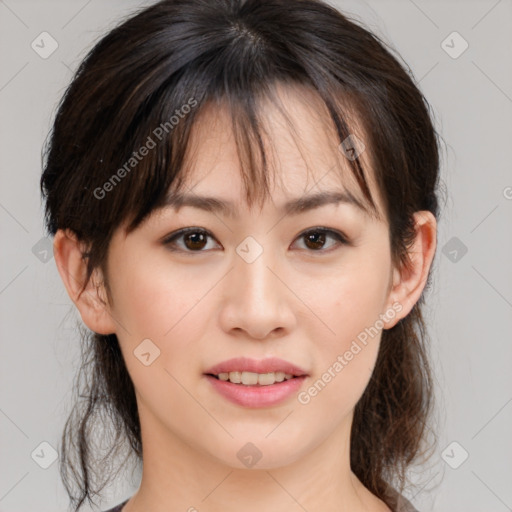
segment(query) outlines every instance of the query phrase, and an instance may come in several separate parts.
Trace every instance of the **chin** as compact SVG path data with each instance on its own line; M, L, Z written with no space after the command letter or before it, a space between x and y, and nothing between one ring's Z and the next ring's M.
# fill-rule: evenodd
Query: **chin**
M296 450L300 443L292 442L288 437L287 442L283 439L277 436L272 440L264 437L269 433L254 436L246 435L243 441L238 440L231 440L229 452L223 452L222 454L211 452L213 456L219 460L224 464L235 469L264 470L271 470L287 466L295 462L303 456L303 450Z

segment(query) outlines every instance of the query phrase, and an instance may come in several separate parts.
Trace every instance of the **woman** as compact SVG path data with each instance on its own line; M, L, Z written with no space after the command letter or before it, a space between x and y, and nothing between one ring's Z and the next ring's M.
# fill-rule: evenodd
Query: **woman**
M403 511L416 509L403 497L408 466L425 452L432 401L432 386L421 307L436 248L437 192L439 165L438 142L426 101L408 74L377 37L324 2L312 0L163 0L137 13L103 37L84 60L60 104L46 152L41 187L46 203L45 218L61 278L87 329L83 338L83 365L76 384L77 401L65 427L61 449L61 473L76 512L118 472L105 470L126 445L143 465L139 491L109 512L253 510Z

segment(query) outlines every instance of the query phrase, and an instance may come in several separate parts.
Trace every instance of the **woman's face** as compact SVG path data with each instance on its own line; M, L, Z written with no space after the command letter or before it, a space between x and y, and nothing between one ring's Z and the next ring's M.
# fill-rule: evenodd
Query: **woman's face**
M179 445L232 467L245 468L257 459L258 468L270 468L292 463L329 440L340 440L340 450L347 448L353 410L368 382L374 368L382 329L396 324L400 307L390 294L393 278L387 222L374 220L353 202L313 203L314 208L285 212L282 205L323 192L350 193L362 203L364 197L351 180L346 157L336 147L334 133L327 130L320 116L327 115L315 96L305 91L282 89L279 94L297 132L293 133L272 104L263 106L263 116L267 121L268 138L265 143L279 179L273 182L271 201L250 210L244 202L239 164L228 115L225 111L206 112L193 135L193 160L185 193L195 200L207 196L232 205L232 215L222 209L211 211L191 206L167 207L157 211L127 237L122 229L116 231L110 247L107 271L112 300L111 313L124 357L136 391L144 445L159 450ZM209 370L223 361L241 357L259 361L277 357L302 369L308 375L293 382L251 388L206 376ZM195 228L189 233L164 242L182 228ZM382 212L382 204L371 178L372 193ZM358 156L367 165L367 151ZM338 239L336 233L347 238L347 244Z

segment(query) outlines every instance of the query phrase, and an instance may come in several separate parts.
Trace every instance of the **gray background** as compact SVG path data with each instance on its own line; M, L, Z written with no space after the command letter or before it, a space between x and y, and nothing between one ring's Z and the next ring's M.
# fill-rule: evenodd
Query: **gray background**
M442 183L447 191L439 227L438 249L434 263L433 288L427 295L427 309L440 412L439 448L427 465L416 470L418 485L408 495L421 512L500 512L512 509L512 377L511 373L512 285L511 257L512 177L510 158L512 138L512 4L510 0L449 1L376 0L332 2L346 13L357 17L398 51L414 74L434 111L436 124L448 146L443 148ZM67 497L59 477L57 460L49 466L51 450L43 442L58 447L71 396L71 384L78 362L78 335L74 328L77 318L57 271L48 240L43 239L42 212L38 186L41 169L41 148L57 104L76 67L94 41L137 6L152 3L129 0L42 1L0 0L0 170L0 224L2 236L0 275L0 320L1 340L0 377L0 512L55 512L67 509ZM123 479L109 489L101 506L105 509L135 492L139 482ZM58 49L44 60L30 45L45 30L57 41ZM469 45L468 49L454 59L463 47L463 38Z

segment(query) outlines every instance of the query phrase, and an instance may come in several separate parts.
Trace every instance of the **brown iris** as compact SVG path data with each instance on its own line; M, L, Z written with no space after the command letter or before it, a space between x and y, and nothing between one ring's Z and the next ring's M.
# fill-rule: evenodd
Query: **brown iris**
M312 249L321 249L325 243L325 233L321 232L312 232L306 235L303 235L306 242L306 246Z
M198 250L203 249L207 242L207 234L200 232L194 232L192 233L188 233L183 236L184 243L187 248L193 250ZM191 243L190 245L186 242L190 241Z

